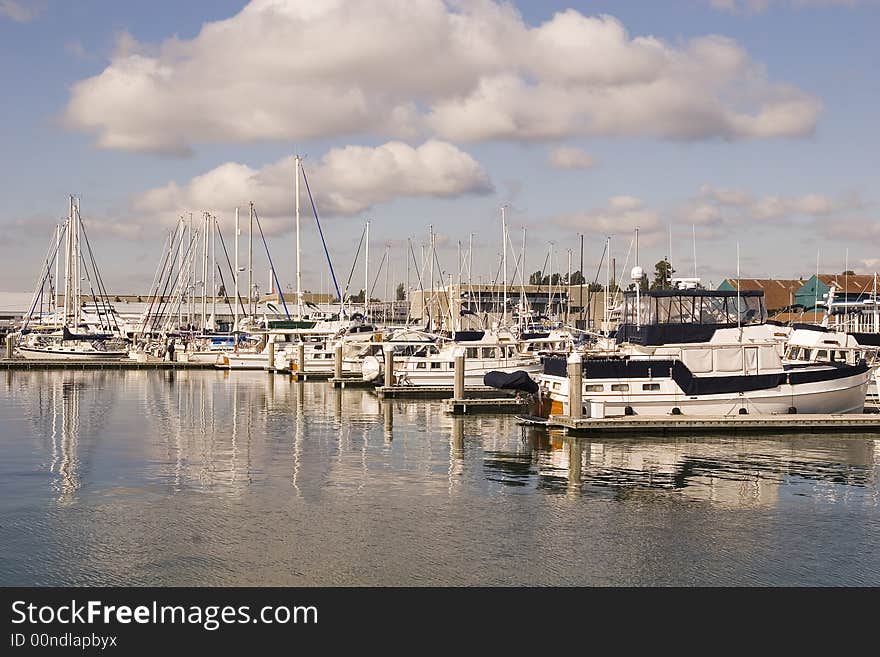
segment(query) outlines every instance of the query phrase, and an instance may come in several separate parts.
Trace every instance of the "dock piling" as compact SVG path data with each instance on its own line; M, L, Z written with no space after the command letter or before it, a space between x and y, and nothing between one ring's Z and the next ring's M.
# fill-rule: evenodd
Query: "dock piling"
M301 375L305 373L305 346L303 342L298 343L298 355L297 357L298 371Z
M464 387L465 361L464 349L461 349L456 352L454 359L454 381L453 398L458 400L464 399L465 385Z
M383 349L385 369L384 376L384 382L385 386L392 386L395 384L394 373L394 355L393 346L386 344Z
M13 359L14 343L14 335L10 333L6 335L6 342L5 340L6 348L6 359Z
M576 352L572 352L567 361L569 385L569 417L573 419L580 419L583 415L582 386L582 357Z
M275 343L270 341L267 345L268 351L268 369L271 371L275 369Z
M334 378L338 380L341 379L343 374L342 369L342 363L343 365L342 356L343 349L341 341L335 345L334 352Z

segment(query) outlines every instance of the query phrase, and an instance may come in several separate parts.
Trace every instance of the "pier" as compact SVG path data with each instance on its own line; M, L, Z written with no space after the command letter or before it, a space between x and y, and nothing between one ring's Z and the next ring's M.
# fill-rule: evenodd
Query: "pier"
M782 415L745 415L689 417L685 416L623 416L600 418L578 418L561 415L551 415L546 424L548 428L564 429L568 434L581 435L617 432L651 434L684 434L710 431L714 433L723 432L776 433L780 432L819 433L835 431L868 433L880 432L880 414L786 414Z
M201 363L174 361L136 361L132 359L77 360L53 359L0 359L0 369L5 370L122 370L166 370L170 369L205 370L215 369L215 365L211 363Z

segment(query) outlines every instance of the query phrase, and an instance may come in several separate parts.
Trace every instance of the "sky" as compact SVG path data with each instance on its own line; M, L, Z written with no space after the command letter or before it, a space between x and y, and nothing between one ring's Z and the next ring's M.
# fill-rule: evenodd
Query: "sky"
M880 0L697 0L588 2L460 0L251 0L117 2L110 0L0 0L0 77L6 94L0 110L0 290L32 291L57 222L66 215L68 194L76 194L107 289L118 294L147 293L169 233L180 217L215 215L231 252L235 207L245 216L253 201L283 288L290 290L295 278L294 155L301 155L340 287L364 288L364 253L354 262L365 220L370 220L370 277L375 297L404 280L417 281L408 245L418 261L432 229L443 279L459 277L458 250L473 244L473 281L496 281L502 256L501 206L509 226L508 273L511 278L525 236L525 272L552 270L579 269L581 253L587 279L604 281L603 253L608 236L619 276L635 264L634 233L639 232L639 264L647 270L668 255L680 276L698 276L713 286L738 272L744 277L787 278L852 269L862 274L880 269L878 201L880 142L878 135ZM330 290L329 269L304 187L301 202L302 286L311 291ZM255 246L255 279L268 286L265 250L259 242ZM387 249L390 271L378 270Z

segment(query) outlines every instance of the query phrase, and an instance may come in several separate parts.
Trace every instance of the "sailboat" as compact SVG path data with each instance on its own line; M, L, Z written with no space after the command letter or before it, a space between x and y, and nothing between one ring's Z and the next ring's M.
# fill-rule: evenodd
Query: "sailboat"
M57 229L36 288L30 310L19 333L17 349L21 356L31 359L93 359L121 358L127 356L127 349L117 321L117 314L111 305L81 219L79 199L70 195L68 217ZM90 289L90 295L95 307L98 326L84 320L82 285L84 279ZM44 298L47 284L50 292L50 306L53 310L47 321L41 313L35 316L37 306ZM59 280L60 259L62 247L64 251L64 283L63 294L54 286ZM56 276L51 277L54 263Z

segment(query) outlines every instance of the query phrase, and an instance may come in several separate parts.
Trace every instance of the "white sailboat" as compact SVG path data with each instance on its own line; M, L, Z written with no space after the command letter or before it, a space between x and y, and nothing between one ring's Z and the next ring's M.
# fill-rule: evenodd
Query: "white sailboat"
M121 336L116 314L111 305L93 256L81 219L79 200L70 195L68 217L56 231L54 242L34 294L31 310L18 335L17 351L21 356L31 359L101 359L126 357L127 352L125 340ZM35 317L36 305L51 277L52 265L55 266L55 281L57 285L62 247L64 251L64 278L63 307L60 290L55 289L51 301L53 311L47 321L42 315ZM82 280L89 285L95 312L89 323L83 309ZM86 252L81 247L84 240L86 245Z

